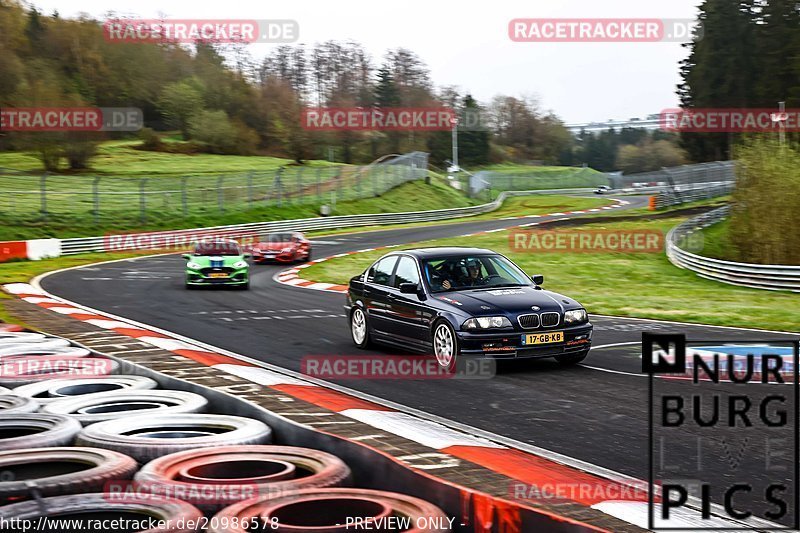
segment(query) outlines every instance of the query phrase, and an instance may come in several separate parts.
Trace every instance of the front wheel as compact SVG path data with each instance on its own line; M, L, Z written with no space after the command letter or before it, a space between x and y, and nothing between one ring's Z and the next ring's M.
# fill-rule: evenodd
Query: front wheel
M366 314L363 309L359 307L355 307L350 316L350 325L352 338L356 346L361 349L367 349L370 345L370 336L368 327Z
M560 364L567 366L574 365L579 363L583 361L589 354L589 350L579 352L570 354L566 354L555 356L555 360Z
M452 326L446 320L440 320L435 326L433 332L433 350L438 364L444 369L451 373L455 369L457 358L459 354L459 348L456 334Z

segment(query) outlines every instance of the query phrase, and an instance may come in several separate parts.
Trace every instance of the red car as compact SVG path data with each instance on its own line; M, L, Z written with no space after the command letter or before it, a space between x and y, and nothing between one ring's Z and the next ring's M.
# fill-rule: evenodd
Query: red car
M311 244L302 233L296 232L282 232L280 233L271 233L264 236L262 241L252 246L251 250L253 261L260 264L273 261L284 263L288 263L302 261L307 261L311 259Z

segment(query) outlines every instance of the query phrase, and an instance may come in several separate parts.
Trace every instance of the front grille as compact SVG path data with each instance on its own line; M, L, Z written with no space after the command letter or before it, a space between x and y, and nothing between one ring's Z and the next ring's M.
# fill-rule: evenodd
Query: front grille
M556 312L541 313L541 323L543 327L549 327L558 326L560 319L560 315Z
M229 275L233 272L233 269L228 267L223 267L221 268L205 268L201 269L201 273L206 277L212 272L217 273L221 272L226 273Z
M539 327L540 322L539 315L535 314L527 314L523 315L519 315L517 319L520 326L524 329L530 329Z

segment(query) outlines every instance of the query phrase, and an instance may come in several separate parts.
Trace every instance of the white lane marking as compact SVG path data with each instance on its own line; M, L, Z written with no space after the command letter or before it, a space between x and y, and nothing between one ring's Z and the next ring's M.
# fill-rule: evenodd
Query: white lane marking
M378 429L389 432L431 448L438 450L457 445L483 447L501 449L506 448L483 438L477 438L449 428L440 424L426 420L401 412L379 411L364 409L347 409L339 413L343 415L360 421Z
M68 314L66 315L75 314L85 314L86 312L85 310L73 307L68 307L64 306L64 307L55 306L49 308L49 310L57 312L61 314Z
M231 364L218 364L211 367L237 376L244 379L264 386L283 385L293 385L316 386L316 385L276 372L263 368Z
M143 328L134 327L129 324L125 322L113 320L95 319L92 319L84 321L101 328L104 329L127 328L134 329L141 329Z
M156 346L168 351L183 350L197 350L198 348L193 344L172 338L142 336L137 339L139 341Z
M17 295L20 294L32 294L43 295L46 293L42 290L34 287L28 283L9 283L4 286L7 292Z

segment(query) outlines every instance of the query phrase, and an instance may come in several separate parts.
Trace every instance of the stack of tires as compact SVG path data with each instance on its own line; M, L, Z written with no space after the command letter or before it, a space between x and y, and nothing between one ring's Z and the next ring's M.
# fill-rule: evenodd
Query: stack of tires
M103 367L109 371L88 377L80 372L89 365L64 366L68 371L50 372L58 367L46 358L103 360L65 340L36 333L0 331L0 364L16 371L0 384L0 502L0 522L20 525L47 517L64 520L123 519L129 531L190 532L213 532L278 531L331 533L341 531L347 521L351 529L362 528L384 531L449 531L445 514L432 504L407 495L355 488L351 469L337 457L320 450L274 445L271 427L256 419L212 413L207 400L197 393L160 389L154 380L141 376L116 374L117 366L109 358ZM41 372L17 372L28 367L46 369Z

